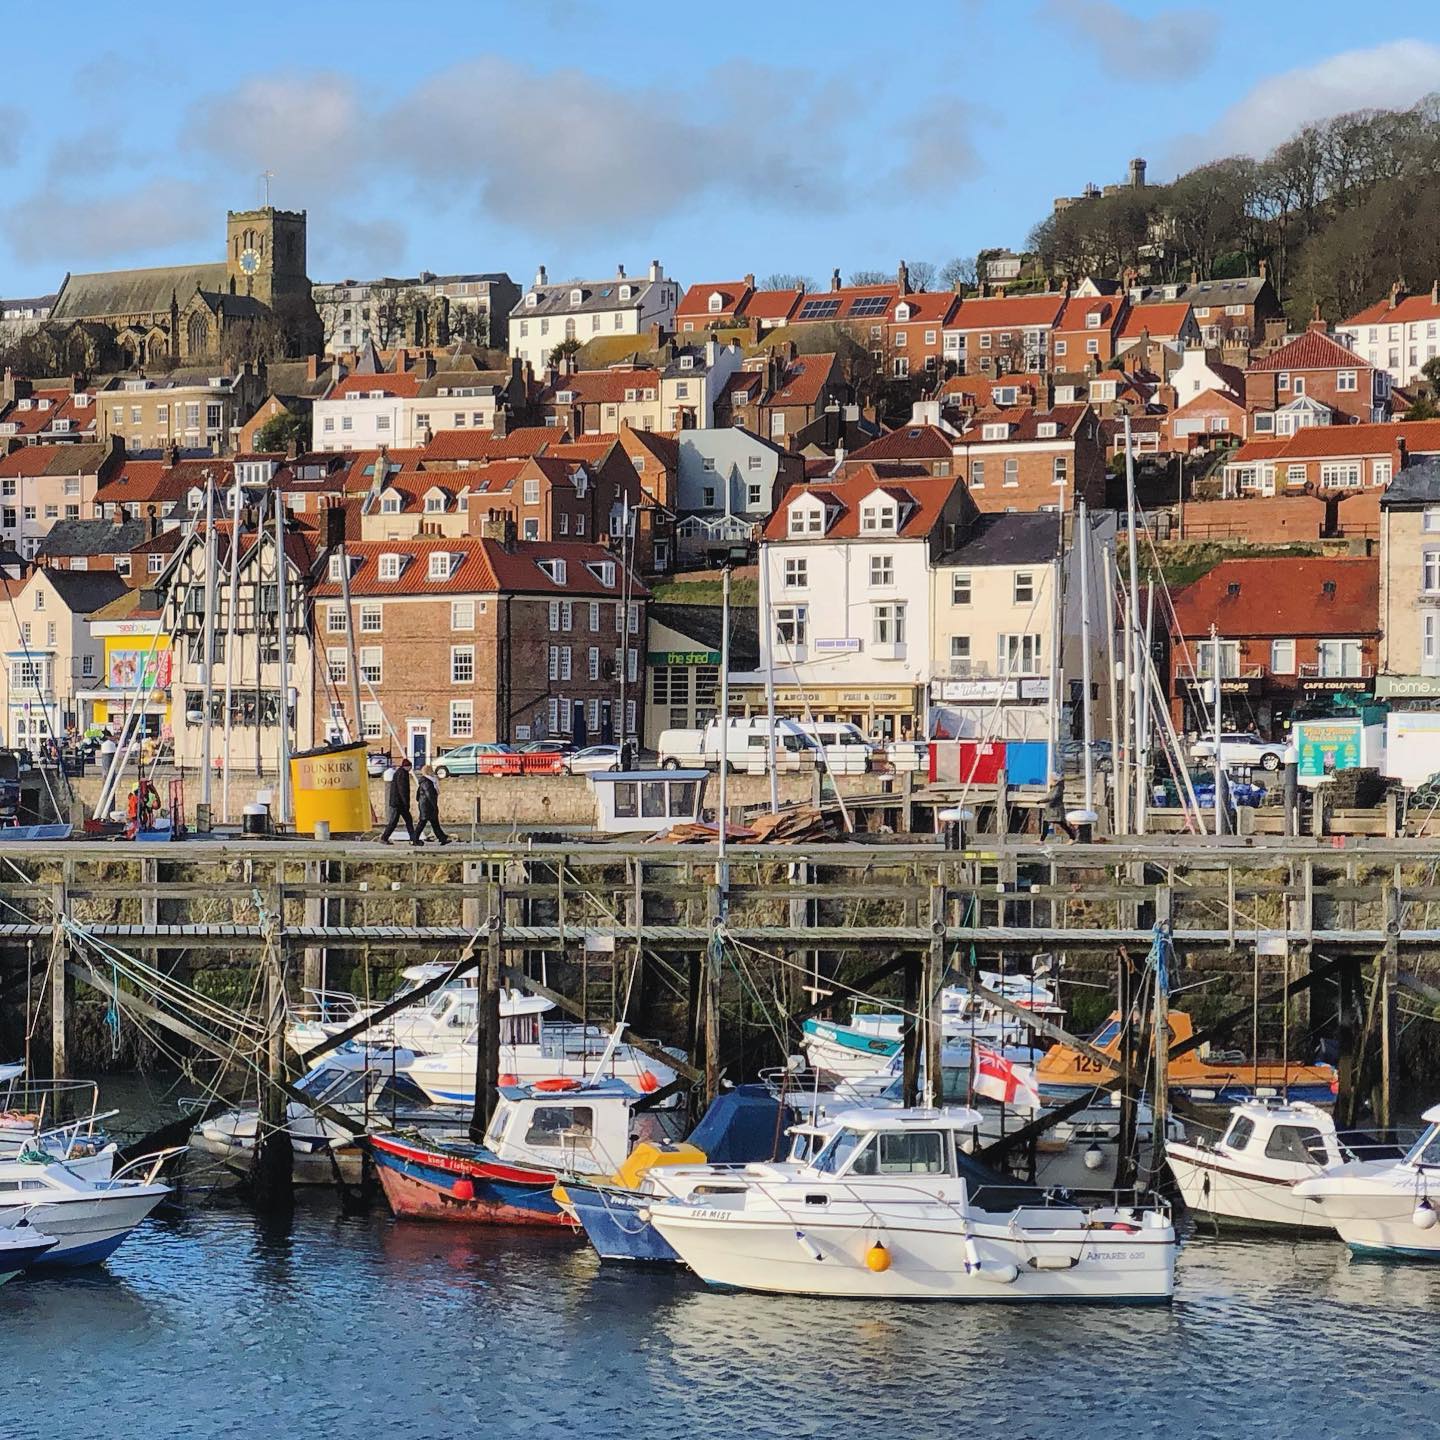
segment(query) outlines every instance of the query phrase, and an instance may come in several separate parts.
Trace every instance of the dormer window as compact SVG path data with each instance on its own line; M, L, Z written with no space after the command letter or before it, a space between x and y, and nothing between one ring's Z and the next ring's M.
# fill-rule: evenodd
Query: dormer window
M385 514L396 514L400 512L401 506L400 496L395 492L391 491L382 496L381 503L381 512Z
M379 579L383 581L394 581L399 579L403 566L403 557L396 553L382 553L379 558L378 567Z
M987 441L1009 439L1011 428L1008 422L985 423L982 430L982 438Z
M567 580L567 568L566 561L562 559L551 559L538 562L539 567L555 584L564 585Z
M633 388L627 388L625 392L625 400L632 403L636 401L637 397L637 391Z
M436 552L429 555L428 578L432 580L444 580L450 577L453 557L447 552Z
M446 496L443 491L436 490L426 493L424 511L429 514L444 513L446 509Z
M1041 422L1037 428L1037 437L1043 439L1055 438L1058 434L1058 426L1053 422Z
M812 500L804 502L797 501L790 506L788 514L788 535L793 536L819 535L824 533L824 507L817 501Z
M897 508L893 501L876 499L862 503L860 515L860 529L862 534L872 534L895 533L897 529Z
M525 301L527 308L533 308L538 302L538 296L536 292L532 291L526 294Z
M694 356L686 355L681 357L679 362L681 370L693 370L694 366Z
M718 313L722 311L724 307L724 296L719 292L712 292L708 298L707 306L710 313Z
M562 390L557 392L556 397L557 403L564 404L569 404L574 403L575 397L573 390Z
M574 492L577 498L583 498L588 493L588 475L583 469L577 469L572 478ZM640 466L636 465L637 471Z
M897 306L895 312L895 320L902 323L908 321L911 316L911 307L907 304L903 302Z
M622 301L628 301L632 298L633 290L630 285L620 285L618 293L618 298Z
M1087 328L1100 328L1103 317L1102 312L1098 311L1092 311L1086 315L1086 324Z
M570 305L578 305L583 303L584 295L583 290L579 288L573 288L570 292Z
M613 561L604 561L592 564L586 567L605 588L613 589L615 585L615 565Z

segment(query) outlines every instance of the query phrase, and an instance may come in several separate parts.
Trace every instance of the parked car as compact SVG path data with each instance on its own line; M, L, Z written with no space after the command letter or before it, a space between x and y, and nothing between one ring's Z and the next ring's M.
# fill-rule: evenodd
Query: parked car
M1059 753L1064 774L1083 774L1085 742L1077 740L1065 740L1060 743ZM1097 774L1107 774L1114 770L1113 750L1110 740L1097 740L1092 742L1091 750L1093 771Z
M1277 771L1284 762L1285 744L1266 741L1252 732L1222 732L1220 736L1220 762L1227 770L1236 766L1258 767L1268 771ZM1214 736L1198 739L1191 747L1192 758L1198 761L1213 762L1215 754Z
M564 767L567 773L574 775L598 772L612 772L621 770L621 747L617 744L602 744L586 747L565 756Z
M575 751L575 747L571 742L553 739L527 741L514 747L519 754L537 754L541 753L567 755Z
M369 751L366 758L367 775L374 777L381 776L395 764L389 751Z
M507 745L490 742L476 742L457 747L438 756L433 763L437 777L443 779L453 775L470 775L518 773L520 768L518 752Z

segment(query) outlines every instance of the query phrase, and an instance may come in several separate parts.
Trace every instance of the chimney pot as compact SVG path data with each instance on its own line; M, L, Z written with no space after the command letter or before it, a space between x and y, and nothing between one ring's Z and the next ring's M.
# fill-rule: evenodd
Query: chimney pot
M839 291L842 287L841 273L838 267L832 270L831 284L830 287L832 291Z

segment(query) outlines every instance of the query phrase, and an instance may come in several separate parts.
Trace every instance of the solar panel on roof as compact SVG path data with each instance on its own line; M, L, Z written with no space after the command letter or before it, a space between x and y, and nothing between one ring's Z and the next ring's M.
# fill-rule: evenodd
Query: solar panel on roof
M889 296L880 296L862 297L852 301L848 314L853 317L871 317L883 314L888 307Z
M839 312L840 300L827 298L807 301L802 307L798 317L801 320L812 320L833 318Z

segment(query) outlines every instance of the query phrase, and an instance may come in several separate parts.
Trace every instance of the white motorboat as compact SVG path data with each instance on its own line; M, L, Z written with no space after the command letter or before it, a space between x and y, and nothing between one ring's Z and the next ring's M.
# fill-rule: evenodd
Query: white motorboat
M1232 1107L1227 1127L1216 1142L1167 1140L1166 1158L1188 1209L1215 1222L1229 1225L1332 1233L1334 1228L1318 1203L1297 1193L1296 1185L1330 1170L1351 1167L1376 1159L1398 1160L1403 1152L1368 1135L1339 1133L1330 1112L1307 1102L1251 1101Z
M1051 1198L1033 1187L1013 1185L964 1155L963 1139L981 1123L977 1112L960 1108L951 1111L866 1109L842 1114L817 1154L801 1167L752 1165L744 1176L684 1198L657 1198L648 1215L657 1232L704 1281L719 1286L777 1293L845 1297L1133 1302L1167 1301L1172 1295L1177 1241L1168 1213L1161 1208L1112 1204L1087 1209Z
M106 1260L172 1189L157 1178L164 1161L180 1150L167 1150L135 1161L101 1178L67 1162L48 1158L0 1160L0 1203L22 1200L28 1212L26 1222L56 1242L32 1263L39 1269L84 1266Z
M11 1158L38 1147L67 1159L97 1154L107 1145L102 1125L119 1111L100 1112L98 1086L93 1082L69 1080L27 1080L23 1063L0 1064L0 1159Z
M477 991L472 975L449 982L432 994L356 1035L358 1043L388 1045L424 1053L444 1052L464 1042L474 1032L477 1015ZM306 991L310 1001L296 1011L296 1017L286 1032L287 1044L302 1057L322 1043L427 983L448 973L452 966L431 962L406 968L402 973L404 983L383 1003L367 1003L350 993L318 990ZM501 993L501 1021L509 1021L518 1043L538 1039L540 1016L554 1008L552 1001L507 989Z
M288 1101L286 1126L292 1141L294 1183L333 1185L337 1166L342 1180L355 1184L360 1178L363 1158L362 1141L366 1134L398 1128L421 1129L438 1139L464 1137L469 1116L461 1111L437 1110L406 1072L416 1058L413 1051L349 1044L330 1052L292 1086L312 1102ZM198 1124L192 1136L192 1150L220 1159L229 1169L248 1172L260 1126L258 1106L230 1110ZM352 1122L353 1129L341 1123L337 1115Z
M1403 1158L1341 1165L1299 1182L1293 1192L1307 1204L1313 1204L1355 1254L1440 1261L1440 1125L1440 1104L1423 1113L1427 1127Z
M677 1079L677 1071L595 1027L575 1025L540 1025L536 1016L533 1030L522 1021L507 1019L502 1007L499 1076L501 1086L526 1086L565 1079L586 1083L601 1079L619 1080L648 1095ZM409 1066L406 1073L435 1104L474 1106L477 1048L472 1033L465 1043L447 1051L418 1057Z
M29 1211L28 1206L11 1206L0 1210L0 1285L36 1263L57 1244L53 1237L26 1223Z

